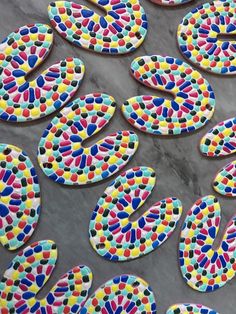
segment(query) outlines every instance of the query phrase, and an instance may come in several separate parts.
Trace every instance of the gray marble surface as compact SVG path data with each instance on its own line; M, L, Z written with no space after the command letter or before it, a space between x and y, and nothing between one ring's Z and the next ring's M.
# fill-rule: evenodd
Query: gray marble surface
M201 156L198 149L199 140L207 130L221 120L232 117L235 113L235 77L225 78L202 72L212 85L216 96L216 111L212 120L205 128L188 136L173 138L154 137L137 131L140 141L139 149L135 156L125 169L135 166L143 165L153 167L157 174L157 184L150 198L140 211L141 214L154 202L168 196L176 196L183 202L184 211L180 224L171 238L164 245L145 257L127 263L114 263L103 260L90 246L88 238L88 226L92 210L95 206L97 201L112 178L104 182L89 187L77 188L68 188L54 183L44 175L37 164L36 152L40 137L53 115L37 122L21 125L16 125L0 122L0 134L1 142L17 145L26 151L35 165L39 177L42 194L42 210L38 227L29 242L45 239L52 239L57 243L59 250L59 261L51 279L39 294L39 298L45 295L59 278L63 274L72 267L79 264L86 264L91 268L94 274L93 291L100 285L112 277L122 273L132 273L143 277L153 288L158 306L158 313L163 314L169 306L177 302L192 302L201 303L216 309L222 314L230 314L235 313L236 303L235 295L236 291L236 278L214 293L205 294L196 292L184 283L180 273L177 257L177 252L180 229L188 209L200 197L214 193L211 187L211 182L217 170L233 159L233 157L216 160L210 160ZM129 66L134 57L150 54L162 54L182 58L176 43L176 34L177 26L183 17L190 9L203 2L199 1L177 8L168 8L155 5L148 0L141 0L147 14L149 22L149 29L147 37L144 43L135 53L124 56L116 57L100 55L74 47L55 34L55 42L52 52L47 60L29 79L34 78L38 72L57 61L68 56L78 57L82 59L86 66L86 76L76 96L92 92L105 92L114 96L117 102L117 112L109 126L98 135L99 139L109 132L133 128L123 118L120 111L121 104L129 97L140 94L147 94L151 91L138 84L129 74ZM0 0L0 33L2 39L17 28L27 23L49 23L47 12L48 0ZM217 241L220 241L227 222L235 212L235 200L231 200L217 196L221 203L223 216L221 228ZM16 253L0 248L0 273L2 274ZM86 144L93 143L93 138ZM162 93L154 92L157 96Z

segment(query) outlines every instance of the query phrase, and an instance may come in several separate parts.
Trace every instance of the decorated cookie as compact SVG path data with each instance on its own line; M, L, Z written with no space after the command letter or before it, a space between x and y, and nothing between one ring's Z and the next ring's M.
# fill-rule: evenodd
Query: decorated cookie
M49 6L48 11L52 26L58 31L60 35L69 41L80 47L92 50L99 53L118 54L122 54L134 51L138 47L142 44L147 32L147 20L145 12L138 0L90 0L106 12L106 16L101 16L96 13L85 6L73 2L61 1L52 2Z
M226 156L232 154L236 152L236 117L223 121L219 123L210 130L201 140L200 145L200 149L202 153L206 156L213 157L219 157Z
M214 188L216 192L223 195L231 197L236 197L236 160L234 160L222 168L217 174L214 180L213 185Z
M22 27L9 35L0 45L0 118L4 120L16 122L23 122L40 118L50 114L64 105L76 92L84 75L84 66L81 60L76 58L67 58L51 66L41 74L33 81L26 81L27 75L43 62L49 54L53 41L52 29L43 24L30 24Z
M178 304L171 306L168 310L166 314L220 314L214 310L207 307L203 305L199 304Z
M0 313L5 314L16 313L21 314L25 313L48 314L60 313L67 314L95 314L99 313L106 314L116 313L129 314L141 313L150 314L157 314L157 307L153 291L149 284L142 279L134 275L123 274L115 277L98 288L92 296L88 298L92 282L92 271L86 266L76 266L63 275L50 291L45 298L41 299L37 298L38 292L43 289L53 272L57 259L57 248L55 242L48 240L44 240L32 244L19 253L12 261L7 270L6 270L0 283ZM167 314L218 314L217 312L202 305L188 304L178 304L170 307L166 313Z
M205 3L187 14L183 19L178 28L177 34L180 50L184 56L195 64L208 71L218 74L228 75L236 73L236 41L222 40L217 36L224 34L229 35L236 35L236 0L220 0Z
M177 6L182 5L191 1L193 0L150 0L154 3L159 5L168 6Z
M0 313L4 314L13 313L35 313L39 314L52 313L78 313L86 300L92 281L92 274L89 268L85 266L77 266L66 273L55 285L44 299L39 300L36 295L43 287L51 276L57 260L57 249L55 243L49 240L45 240L32 244L19 253L12 261L9 267L6 271L0 284Z
M182 228L179 249L179 258L182 275L187 284L192 288L201 292L210 292L222 287L235 276L236 268L236 248L235 244L236 240L236 215L229 222L224 233L222 241L217 249L212 248L219 229L221 218L221 211L219 201L213 196L209 195L198 200L189 211Z
M100 94L90 94L81 97L65 107L51 122L43 134L39 144L38 153L38 160L41 168L48 177L57 182L68 185L82 185L99 181L107 178L114 174L126 165L137 149L138 145L138 138L135 133L128 131L119 131L108 136L89 147L83 147L83 142L100 131L111 119L115 112L116 105L113 97L105 94Z
M114 278L110 280L100 287L88 300L85 304L83 309L81 310L80 314L93 314L100 313L104 314L115 313L122 313L133 314L137 313L154 314L156 313L156 304L154 296L152 290L145 281L140 278L133 275L122 275Z
M40 189L35 169L27 154L17 147L6 144L0 144L0 241L3 246L10 250L14 250L22 246L26 242L27 242L35 229L38 221L40 209Z
M138 57L134 60L131 65L132 74L136 80L149 87L172 94L175 100L171 100L150 95L144 95L132 97L125 102L122 107L122 111L127 121L135 127L144 132L160 135L177 135L194 131L204 126L211 118L214 112L215 106L215 98L213 90L207 81L202 76L199 72L195 70L186 63L176 58L155 55L151 56Z
M173 232L180 218L182 211L182 206L180 201L175 198L167 198L156 203L137 220L132 222L128 218L143 205L150 194L155 184L155 173L152 168L142 167L136 167L128 170L115 179L113 183L109 185L99 200L93 212L89 228L90 242L97 253L107 259L114 261L124 261L136 258L151 252L167 240Z

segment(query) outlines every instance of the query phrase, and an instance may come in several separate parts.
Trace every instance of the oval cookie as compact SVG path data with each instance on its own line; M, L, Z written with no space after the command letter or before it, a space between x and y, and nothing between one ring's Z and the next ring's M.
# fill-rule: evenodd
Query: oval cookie
M205 3L187 14L183 19L178 28L177 34L180 50L184 56L196 65L200 66L203 69L217 74L228 75L236 73L236 40L223 40L217 37L220 35L236 35L236 0L229 1L221 0L217 1L212 1L209 3Z
M203 155L211 157L218 157L227 156L236 152L236 119L235 117L221 122L214 126L209 132L205 134L201 140L200 145L200 149Z
M51 122L43 134L38 147L38 159L40 166L45 174L50 178L56 182L68 185L82 185L97 182L107 178L114 174L126 165L137 149L138 145L138 138L135 133L128 131L119 131L108 136L89 147L84 147L83 142L100 131L110 120L114 114L116 105L113 97L105 94L89 94L79 98L72 103L66 106Z
M98 254L111 261L124 261L136 258L151 252L167 240L173 232L180 218L182 211L182 204L177 198L167 198L156 203L138 219L132 222L130 220L130 216L138 210L143 205L150 194L155 184L155 173L152 168L142 167L136 167L128 170L115 179L113 183L109 185L98 202L93 212L89 227L90 242L94 249Z
M236 160L234 160L222 168L217 174L214 180L213 185L214 190L220 194L221 194L228 197L236 197Z
M53 42L53 35L52 30L49 26L42 24L31 24L22 27L9 35L0 45L0 118L12 122L23 122L37 119L50 114L64 105L74 95L78 88L84 75L84 66L82 60L75 58L67 58L59 62L54 64L40 74L35 80L28 81L26 76L37 68L47 57L51 49Z
M89 314L102 313L106 314L111 313L126 313L132 314L137 313L156 314L156 304L155 300L154 295L150 286L142 279L133 275L122 275L114 278L108 281L103 285L88 299L80 313L81 314Z
M174 100L172 100L150 95L142 95L133 97L129 99L123 104L122 109L124 116L130 124L142 131L152 134L161 135L177 135L194 131L204 126L211 118L214 112L215 106L215 98L213 90L207 81L203 78L201 74L186 63L178 59L170 57L164 57L157 55L147 56L135 58L131 65L132 74L136 80L148 87L169 93L174 96Z
M220 314L214 310L207 307L203 305L199 304L177 304L172 306L171 306L166 313L167 314L206 314Z
M37 225L40 211L40 188L37 175L33 165L26 153L16 146L5 144L0 144L0 241L4 247L10 250L14 250L20 247L29 240Z
M79 266L75 267L62 276L45 298L38 301L37 294L44 286L50 278L55 267L57 259L57 247L53 241L46 240L37 242L27 247L16 256L12 261L8 269L6 270L0 283L0 302L2 313L78 313L86 300L92 281L92 274L90 269L86 266Z
M236 248L235 244L236 238L236 216L233 217L228 223L224 233L222 241L217 249L212 248L215 239L218 233L221 219L221 211L219 202L214 196L210 195L198 200L188 212L182 228L179 247L179 258L182 275L187 284L192 288L200 292L210 292L222 287L235 276L236 268Z
M52 25L59 33L63 37L77 46L101 53L114 54L122 54L134 51L137 48L142 44L147 32L147 20L145 12L138 0L92 0L92 2L106 12L106 16L101 16L83 5L78 4L74 2L62 1L52 2L48 8L49 16Z

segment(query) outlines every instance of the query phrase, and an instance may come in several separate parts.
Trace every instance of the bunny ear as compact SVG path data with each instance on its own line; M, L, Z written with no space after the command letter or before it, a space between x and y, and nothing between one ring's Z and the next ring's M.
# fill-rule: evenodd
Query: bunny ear
M236 117L231 118L219 123L213 127L210 131L203 136L200 143L200 149L203 155L210 157L216 157L227 156L232 154L236 152L236 142L235 138L236 132Z
M84 64L80 59L74 58L67 58L51 66L34 80L30 82L26 81L26 76L45 60L51 48L53 39L52 29L48 26L43 24L34 24L23 27L8 36L0 46L0 118L4 120L16 122L23 122L40 118L50 114L65 104L74 94L77 90L84 75Z
M37 294L43 287L51 276L57 260L57 249L54 241L45 240L33 244L22 251L15 257L7 271L6 271L0 284L0 303L4 313L11 313L12 311L18 313L36 313L38 311L41 313L78 313L87 298L92 281L92 274L89 268L85 266L78 266L67 272L56 284L46 297L45 299L37 300Z
M7 249L12 250L19 248L26 242L27 242L37 226L40 210L40 188L38 182L38 178L34 166L26 153L19 148L12 145L4 144L0 144L0 224L0 241Z
M47 240L43 241L37 242L27 247L18 254L12 261L9 267L4 274L3 278L0 285L0 304L10 312L13 311L20 312L27 309L30 309L39 303L35 298L37 294L46 283L50 277L57 261L57 249L55 243L52 241Z
M106 11L107 15L105 16L100 16L85 6L77 4L73 2L63 1L51 2L48 8L49 17L52 25L59 33L64 38L78 46L101 53L118 54L122 54L134 51L138 47L142 44L147 32L147 20L145 12L138 0L128 1L95 0L91 1Z
M119 131L107 136L90 147L84 148L83 142L100 131L110 120L114 114L116 105L113 97L105 94L89 94L79 98L64 108L51 122L43 134L39 143L38 152L38 159L40 166L46 175L53 180L59 183L70 185L82 185L97 182L107 178L114 174L126 165L136 151L138 146L138 138L133 132L125 131Z
M184 16L178 27L177 36L180 52L195 65L211 73L226 75L235 75L236 69L235 53L236 49L235 40L226 39L222 39L217 36L220 34L235 36L236 32L235 21L235 15L236 5L235 1L216 0L216 1L206 2L193 9Z
M41 305L41 312L43 308L45 311L50 308L52 309L52 313L79 313L87 298L92 282L92 273L90 269L86 266L77 266L66 273L56 284L44 300L40 301ZM48 304L45 307L44 304Z
M53 34L52 30L48 25L44 24L29 24L22 27L11 33L8 37L4 39L0 46L0 66L5 68L4 69L2 74L2 78L9 78L13 71L17 79L29 73L41 63L47 56L52 46L53 40ZM6 85L7 89L6 90L13 88ZM13 80L9 80L9 85L11 81Z
M177 304L171 306L166 313L167 314L177 314L175 313L182 314L190 314L194 313L195 314L220 314L214 310L207 307L203 305L199 304Z
M104 314L115 313L126 313L133 314L137 313L156 314L156 304L154 296L152 290L145 281L138 277L131 275L122 275L114 278L108 281L97 290L87 301L79 314L85 314L100 313Z
M182 228L179 247L179 257L182 274L185 280L190 287L201 292L213 291L223 286L235 276L236 264L236 248L235 244L236 236L236 215L229 221L218 249L213 249L213 245L219 229L221 217L221 211L219 201L213 196L209 195L198 200L188 212Z
M97 253L107 259L114 261L124 261L142 256L151 252L167 240L171 235L177 224L182 212L182 204L177 198L168 198L156 203L141 216L137 221L131 222L129 217L144 204L151 192L155 184L155 173L152 168L142 167L135 167L123 173L107 188L102 196L98 201L91 218L89 227L90 241Z
M152 56L146 56L135 58L131 65L131 70L135 79L146 86L158 90L166 92L175 97L171 100L151 95L142 95L133 97L127 100L122 106L122 112L129 123L140 130L147 133L159 135L177 135L192 132L204 126L211 118L214 112L215 106L215 97L212 88L206 79L202 77L201 73L195 70L189 65L181 60L171 57L164 57L157 54Z
M228 197L236 197L236 160L230 162L219 171L218 172L214 180L213 185L214 190L220 194L224 195Z

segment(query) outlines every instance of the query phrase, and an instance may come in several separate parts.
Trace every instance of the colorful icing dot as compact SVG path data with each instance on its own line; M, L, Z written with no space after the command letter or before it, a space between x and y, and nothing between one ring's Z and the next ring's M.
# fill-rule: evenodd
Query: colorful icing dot
M217 174L214 180L213 184L213 188L214 188L216 192L225 196L232 197L236 197L236 160L234 160L222 168Z
M209 292L214 291L223 286L235 276L236 270L236 248L235 244L236 238L236 216L233 217L228 223L221 242L217 249L212 248L216 237L218 233L221 219L221 211L219 201L213 196L209 195L198 200L188 212L182 228L179 247L179 258L181 271L184 279L190 287L201 292Z
M168 310L166 314L220 314L214 310L207 307L203 305L199 304L178 304L171 306Z
M47 282L51 276L57 260L57 248L55 243L49 240L45 240L32 244L19 253L12 261L9 267L6 271L0 283L0 313L5 314L16 313L20 314L27 313L47 314L60 313L79 313L87 298L92 281L92 274L90 270L87 266L79 266L75 267L62 276L45 298L38 300L37 294Z
M137 48L141 45L146 35L148 26L145 12L138 0L91 0L91 2L98 6L106 12L106 16L101 16L83 5L77 4L73 2L63 1L52 2L48 7L48 11L52 26L58 31L61 36L76 45L80 47L92 50L99 53L118 54L122 54L134 51Z
M219 0L217 1L212 1L209 3L205 3L197 8L194 9L185 16L178 28L177 34L180 50L184 56L197 65L206 70L217 74L228 75L236 73L236 40L220 40L219 35L236 35L236 0Z
M156 313L156 304L155 300L154 295L150 286L142 279L133 275L122 275L114 278L110 280L103 285L88 299L80 313L81 314L93 314L100 313L105 314L116 313L133 314L137 313L154 314Z
M236 152L236 117L223 121L214 126L201 140L200 145L200 149L203 155L211 157L216 157L227 156Z
M9 35L0 45L0 118L12 122L24 122L41 118L50 114L61 107L72 98L79 87L84 75L84 66L82 60L75 58L67 58L51 66L41 74L34 80L27 81L27 75L42 63L47 57L51 49L53 42L53 35L52 30L49 26L42 24L31 24L21 27Z
M167 198L156 203L137 220L132 222L129 220L130 216L140 208L146 201L155 185L155 173L153 169L145 167L136 167L124 172L109 185L99 200L93 212L89 227L89 232L91 245L98 254L111 261L124 261L136 258L151 252L165 242L172 234L180 218L182 211L182 204L177 198Z
M97 182L107 178L114 174L127 164L138 148L138 138L135 133L128 131L119 131L108 136L89 147L83 147L83 142L100 131L110 121L114 114L116 106L114 98L107 94L90 94L81 97L65 107L51 122L43 134L38 147L38 159L40 166L45 174L53 180L59 183L69 185L82 185Z
M153 3L164 6L177 6L182 5L191 1L193 0L151 0Z
M19 148L12 145L4 144L0 144L0 241L4 247L10 250L14 250L20 247L29 240L37 225L40 211L40 189L36 172L32 163L26 153Z
M174 96L174 100L167 99L149 95L136 96L129 99L122 105L122 112L129 123L141 131L158 135L177 135L194 131L204 126L211 118L214 112L215 106L215 97L212 89L207 80L203 78L201 74L186 63L176 58L154 55L152 56L145 56L136 58L131 64L131 70L135 79L146 86L162 91L167 92Z

